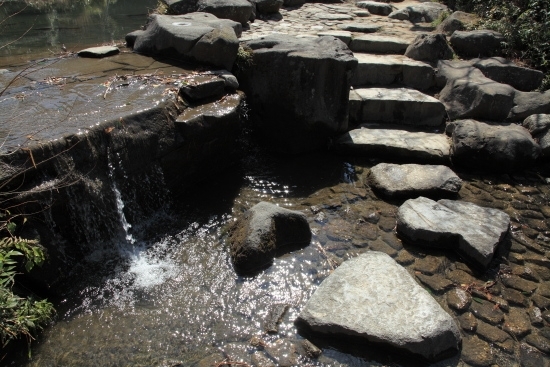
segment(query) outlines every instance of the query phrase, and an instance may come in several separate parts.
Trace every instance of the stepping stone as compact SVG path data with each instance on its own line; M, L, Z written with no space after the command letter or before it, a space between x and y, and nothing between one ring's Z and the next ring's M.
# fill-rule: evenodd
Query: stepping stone
M469 202L447 200L443 199L436 202L423 196L418 198L408 200L398 209L397 218L397 232L404 238L417 244L432 247L454 250L480 267L486 268L489 264L497 247L508 231L511 218L505 213L497 209L481 207Z
M382 122L420 126L438 126L442 124L445 114L445 107L441 102L434 98L413 89L403 88L363 88L350 91L349 100L349 118L351 123Z
M332 36L337 38L341 40L347 45L351 42L352 36L351 32L347 31L328 30L330 31L326 31L317 33L318 36Z
M221 96L225 91L225 80L213 75L198 75L189 80L186 80L186 84L180 87L180 93L189 100L194 101L206 98L209 98Z
M370 13L378 15L388 15L395 9L389 4L373 1L361 1L356 3L356 5L360 8L367 9Z
M450 351L456 352L461 342L460 332L452 317L442 309L432 296L415 281L405 268L396 263L390 256L380 252L371 251L346 261L324 280L306 304L297 321L298 326L303 326L311 332L332 338L345 337L357 343L374 342L420 355L434 361Z
M419 196L426 196L442 198L445 197L452 197L457 195L462 185L462 180L448 167L441 165L429 165L407 164L401 165L395 164L381 163L371 168L369 173L368 180L369 185L383 195L390 198L415 198Z
M100 46L98 47L94 47L85 49L78 52L78 56L82 57L95 58L101 58L110 56L118 54L120 51L118 47L110 46Z
M403 130L391 129L362 127L364 128L352 130L340 137L335 143L334 147L337 151L359 155L366 157L380 157L414 163L435 163L450 164L450 146L448 138L443 134L439 134L419 132L411 132Z
M386 36L372 35L368 34L353 38L349 48L354 52L376 53L387 54L404 54L407 48L413 41L405 40L403 38Z
M424 90L434 86L435 82L435 72L432 66L426 63L420 61L416 61L404 56L398 55L378 55L359 53L354 53L358 61L358 66L352 80L352 86L377 85L388 85L396 83L400 83L415 89Z
M374 33L378 31L382 28L382 26L374 24L360 23L344 23L346 24L341 24L337 27L345 31L355 32L370 33Z
M472 64L482 72L487 77L497 82L510 85L516 89L522 91L531 91L538 88L541 85L544 75L541 71L518 66L513 62L504 58L498 57L494 57L492 58L472 60Z

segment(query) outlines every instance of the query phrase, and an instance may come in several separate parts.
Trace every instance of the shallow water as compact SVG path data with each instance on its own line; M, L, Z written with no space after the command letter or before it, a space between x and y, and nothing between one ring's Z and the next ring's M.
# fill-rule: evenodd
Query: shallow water
M21 9L25 9L25 5L13 5L16 1L6 1L0 8L0 46L6 45L0 49L0 67L21 63L34 59L44 57L49 57L63 53L63 44L68 52L76 52L81 49L95 45L119 43L126 34L140 28L147 21L147 15L157 7L157 0L74 0L68 1L58 0L38 11L28 7L22 12L10 17Z

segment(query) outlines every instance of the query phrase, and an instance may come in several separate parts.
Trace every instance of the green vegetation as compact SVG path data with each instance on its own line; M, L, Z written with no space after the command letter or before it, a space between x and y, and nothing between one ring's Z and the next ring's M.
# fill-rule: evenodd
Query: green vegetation
M505 54L508 58L521 60L530 66L545 72L545 78L542 90L550 89L550 8L547 0L447 0L442 2L446 3L451 9L475 13L483 18L479 28L491 29L502 33L506 39L504 50Z
M438 18L431 23L432 27L436 27L444 21L450 14L449 12L445 11L440 14Z
M9 212L5 211L0 214L0 339L3 348L11 341L23 338L30 344L33 338L33 334L36 330L41 328L51 320L55 312L52 304L46 300L40 300L32 295L23 296L22 289L18 286L16 277L20 268L24 268L28 273L35 265L41 266L45 259L44 249L34 240L24 239L13 235L16 227Z
M236 60L233 69L233 73L236 75L250 67L254 64L253 58L254 54L253 50L249 47L241 44L239 47Z

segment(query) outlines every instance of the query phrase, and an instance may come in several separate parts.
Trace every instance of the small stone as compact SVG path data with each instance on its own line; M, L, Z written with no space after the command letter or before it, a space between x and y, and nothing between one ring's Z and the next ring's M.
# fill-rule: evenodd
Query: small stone
M443 271L444 267L442 259L438 257L428 255L427 257L417 259L413 267L414 270L421 272L424 274L432 275Z
M512 338L507 333L496 327L483 322L479 321L477 326L476 333L485 340L495 343L502 343Z
M356 226L356 231L355 231L357 235L361 239L374 240L378 237L379 233L378 227L374 224L370 223L361 223L357 225Z
M315 359L319 357L322 353L322 350L308 340L304 339L301 344L306 354L309 358Z
M473 302L470 307L472 312L477 318L487 322L494 325L499 323L504 320L504 315L502 311L495 307L492 303L484 301L479 302Z
M276 361L276 365L280 367L287 367L294 366L298 365L299 354L297 353L296 346L290 341L286 339L280 339L266 346L265 350L272 359Z
M521 367L543 367L545 363L543 355L535 348L531 347L525 343L520 343L520 356L519 358L521 363Z
M119 53L121 51L117 48L119 47L109 46L101 46L97 47L94 47L85 49L78 52L78 56L82 57L95 58L101 58L111 56Z
M535 347L541 351L545 353L550 354L550 341L541 335L537 334L531 334L524 338L527 343Z
M531 254L527 254L523 256L525 262L534 264L546 267L550 267L550 259L549 259L545 256L540 255L536 254Z
M470 294L464 290L459 288L455 288L447 293L447 302L450 307L458 311L462 311L468 308L472 302L472 298Z
M517 291L513 289L503 288L501 294L503 298L511 304L522 306L526 307L528 304L526 297L520 292Z
M416 274L416 276L420 281L420 282L428 287L436 293L440 293L452 287L453 287L453 283L444 277L440 275L435 275L431 276L420 274Z
M546 281L550 281L550 268L537 265L530 264L530 267L539 275L542 280Z
M471 332L477 331L476 330L478 323L478 322L474 315L470 312L466 312L458 316L458 320L461 328L466 331Z
M531 298L532 301L534 305L542 309L546 309L550 308L550 299L547 298L539 295L540 294L534 294Z
M534 292L538 288L538 284L521 278L517 276L505 274L501 276L502 283L506 286L529 294Z
M490 345L474 336L472 337L465 337L463 340L463 344L461 357L463 361L474 366L491 366L494 361L494 356Z
M397 257L395 259L400 265L404 266L412 264L415 260L416 258L408 252L406 251L401 251Z
M504 321L503 330L507 332L516 338L520 338L526 335L531 332L530 320L528 318L527 314L522 310L516 308L512 308L506 316Z
M380 220L378 223L379 228L384 231L387 232L391 232L395 229L396 223L396 222L395 218L383 217L382 216Z
M537 326L542 326L543 324L542 314L540 308L536 307L532 307L528 310L528 314L532 325Z
M550 283L542 283L538 288L537 293L541 295L542 296L550 298Z
M453 283L458 284L464 284L468 285L475 282L477 280L469 274L461 270L454 270L452 271L451 271L446 274L447 278L451 280Z
M515 275L519 276L527 280L538 282L540 281L540 277L529 267L525 266L511 265L511 273Z
M258 351L254 353L253 353L251 357L252 364L255 366L268 367L276 367L276 364L266 356L263 352L259 351Z
M392 257L396 257L398 253L397 251L384 242L380 240L375 240L377 241L374 241L369 244L369 248L373 251L377 251L385 253Z
M400 251L403 247L401 240L400 240L392 233L382 233L381 235L381 239L390 246L396 250Z
M550 310L546 310L542 312L542 316L544 320L550 323Z
M264 325L264 330L268 333L278 333L278 325L281 321L286 311L288 310L289 306L288 304L275 304L271 306L271 309L267 318Z

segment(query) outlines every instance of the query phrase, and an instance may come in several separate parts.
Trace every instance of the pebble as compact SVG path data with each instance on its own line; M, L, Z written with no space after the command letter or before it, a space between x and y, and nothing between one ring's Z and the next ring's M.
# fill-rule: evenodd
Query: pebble
M432 275L441 272L444 268L442 259L434 256L429 255L422 258L416 259L413 269L420 272L424 274Z
M432 276L420 274L416 274L416 276L420 281L420 282L428 287L436 293L441 293L453 287L455 285L451 281L440 275L432 275Z
M464 290L459 288L455 288L447 293L447 302L450 307L458 311L462 311L467 309L470 305L472 301L472 298L470 294Z
M470 312L466 312L458 316L458 320L461 328L466 331L470 332L474 332L477 328L478 322L474 315Z
M276 364L270 359L262 352L260 351L256 351L256 352L252 354L251 359L253 366L272 367L276 367Z
M503 326L503 330L507 332L516 338L520 338L526 335L531 332L531 326L530 321L526 312L522 310L515 308L511 308L505 318Z
M319 357L322 353L322 350L308 340L304 339L301 344L306 354L309 358L315 359Z
M463 345L461 357L467 363L474 366L491 366L494 361L494 355L490 345L474 336L472 337L467 337L463 338Z
M374 241L369 244L369 248L373 251L377 251L385 253L392 257L396 257L398 254L398 252L387 244L381 240L377 239L379 240Z
M528 306L528 302L526 298L522 293L518 291L513 289L503 288L501 292L502 297L511 304L527 307Z
M543 356L537 349L530 346L525 343L520 343L520 355L519 360L520 358L521 367L544 367L545 365Z
M476 279L469 274L461 270L454 270L452 271L451 271L446 274L447 278L457 285L461 284L465 284L468 285L472 283L476 282Z
M472 302L470 309L473 314L478 318L491 324L495 325L502 322L504 319L504 313L494 306L492 303L485 301L479 302Z
M542 352L549 354L550 354L550 341L541 335L537 334L530 334L525 337L525 342L533 346Z
M505 274L500 277L504 285L523 292L530 294L536 290L538 286L536 283L523 279L517 276Z
M542 326L543 324L542 314L540 308L536 307L532 307L528 310L528 314L532 325L537 326Z
M415 260L416 258L407 251L401 251L395 259L400 265L405 266L412 264Z
M534 294L531 298L533 304L541 309L546 309L550 308L550 299L547 298L539 295L540 294Z
M498 328L490 325L482 321L479 321L477 327L477 331L476 329L477 334L485 340L496 343L502 343L510 339L511 339L510 335Z

